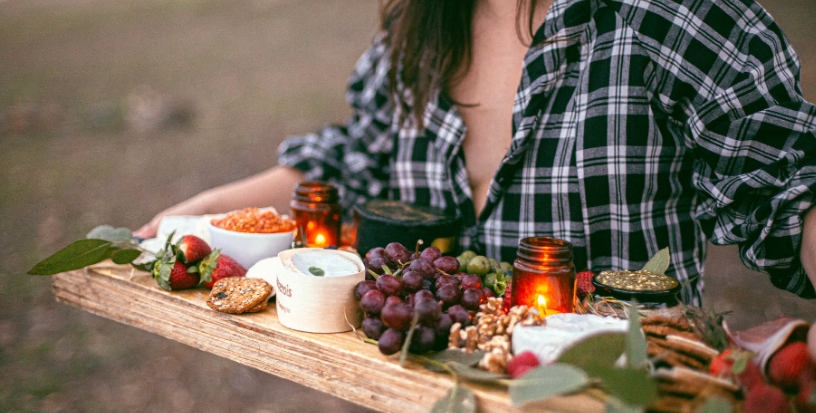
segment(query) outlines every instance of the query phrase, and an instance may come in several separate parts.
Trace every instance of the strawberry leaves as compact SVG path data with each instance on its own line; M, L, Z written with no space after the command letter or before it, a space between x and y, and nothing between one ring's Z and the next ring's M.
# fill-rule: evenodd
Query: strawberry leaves
M218 258L222 249L214 249L209 255L202 259L198 266L198 270L200 274L201 279L200 280L201 284L212 282L212 274L218 265Z

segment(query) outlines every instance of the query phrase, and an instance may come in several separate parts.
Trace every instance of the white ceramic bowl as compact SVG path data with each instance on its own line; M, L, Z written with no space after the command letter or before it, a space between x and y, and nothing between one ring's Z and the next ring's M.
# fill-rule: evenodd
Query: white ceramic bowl
M208 219L207 226L210 237L210 244L213 249L220 248L223 253L231 257L247 269L263 259L277 256L280 252L291 248L294 231L278 233L247 233L227 230L214 226Z

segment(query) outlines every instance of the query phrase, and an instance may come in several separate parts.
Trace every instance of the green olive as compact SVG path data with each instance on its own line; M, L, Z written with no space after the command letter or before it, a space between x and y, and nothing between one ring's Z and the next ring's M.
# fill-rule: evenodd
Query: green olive
M483 280L484 285L491 288L491 290L498 280L498 276L496 273L489 273L484 276L484 282Z
M476 256L469 261L467 267L467 272L475 275L483 276L489 272L490 272L490 262L486 257L482 256Z
M494 272L498 272L500 269L500 265L499 261L494 258L489 258L489 262L491 267L491 271Z
M460 258L464 260L465 264L469 262L472 259L478 255L475 252L470 250L467 250L463 252L456 258Z
M512 272L513 267L512 264L511 264L507 262L501 262L500 264L500 268L501 272L505 273L509 271Z
M500 281L499 280L492 288L494 292L495 292L497 296L500 296L505 293L507 286L506 282Z
M460 256L456 258L458 259L460 271L466 271L469 260L467 257Z

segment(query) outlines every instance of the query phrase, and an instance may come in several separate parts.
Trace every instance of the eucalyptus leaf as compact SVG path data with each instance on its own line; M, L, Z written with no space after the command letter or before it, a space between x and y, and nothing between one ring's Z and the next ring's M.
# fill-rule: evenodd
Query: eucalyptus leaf
M112 253L111 258L114 263L119 264L128 264L132 262L141 255L141 251L134 249L119 249Z
M642 269L642 270L651 272L657 274L664 275L669 266L671 262L670 252L668 247L666 247L653 256L646 264Z
M312 266L308 269L310 273L316 276L323 276L325 275L324 270L319 267L313 266Z
M654 380L649 376L648 371L642 369L609 367L607 368L600 368L595 371L596 377L600 378L604 386L608 389L611 394L615 396L628 405L643 406L650 405L658 399L657 386Z
M450 391L442 398L437 401L431 409L431 413L475 413L476 409L476 401L474 393L469 389L454 383L454 385Z
M633 299L628 306L627 315L629 327L626 338L626 355L627 367L636 368L644 368L647 364L647 350L646 352L647 343L644 335L641 329L641 324L639 318L638 306L637 300Z
M617 360L624 353L626 346L626 335L622 333L604 333L591 336L581 341L564 351L557 361L563 363L572 365L581 368L592 377L596 368L612 367Z
M713 396L706 399L705 403L696 410L696 413L729 413L733 412L733 406L731 402L720 397Z
M110 241L99 239L83 239L72 243L56 253L35 265L28 273L31 275L51 275L59 273L83 268L100 262L111 257L112 253L117 250Z
M573 392L583 388L589 383L589 378L585 372L574 366L558 363L554 363L536 368L509 383L509 396L514 406L537 400L545 399L549 397Z
M115 228L109 225L102 225L93 229L86 235L86 239L100 239L113 242L128 242L133 241L133 236L131 230L127 228Z
M508 378L508 376L482 370L456 362L448 362L447 364L456 374L459 377L467 380L485 382L495 382L499 380Z
M447 350L423 356L423 358L440 363L455 362L467 366L473 366L477 364L485 354L485 352L480 350L475 350L472 354L468 354L462 351L449 349ZM437 372L447 371L443 368L432 363L425 363L425 367L429 370Z
M131 264L133 268L134 268L140 271L148 272L152 272L153 264L152 260L151 262L147 263L139 264Z
M645 408L642 406L632 406L627 404L623 402L619 399L611 395L607 400L605 407L605 413L641 413L645 411Z

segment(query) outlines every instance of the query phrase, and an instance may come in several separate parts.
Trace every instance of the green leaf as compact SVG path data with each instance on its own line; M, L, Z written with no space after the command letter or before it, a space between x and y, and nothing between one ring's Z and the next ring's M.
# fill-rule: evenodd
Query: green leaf
M610 396L607 400L605 407L605 413L642 413L645 409L641 406L630 406L614 396Z
M325 275L324 271L320 268L315 266L312 266L308 269L310 273L316 276L321 276L321 277Z
M729 413L733 412L733 405L729 401L717 396L712 396L707 398L704 404L697 409L695 413Z
M476 401L474 393L469 389L454 383L454 385L448 393L442 398L437 401L431 409L431 413L475 413L476 409Z
M444 351L423 356L423 358L434 361L438 363L444 363L453 362L468 366L473 366L477 364L485 354L485 351L475 350L472 354L468 354L462 351L449 349ZM425 363L425 367L429 370L437 372L447 371L440 366L429 363Z
M482 370L453 361L445 363L456 373L457 376L471 381L492 382L499 380L508 378L508 376Z
M137 264L131 264L132 267L138 270L151 273L155 262L147 262L149 263Z
M617 359L624 353L626 346L626 335L622 333L603 333L588 337L569 348L559 357L558 362L573 365L582 369L587 372L590 376L594 376L594 372L596 368L612 367Z
M113 252L111 257L113 262L117 264L129 264L141 255L141 251L133 249L119 249Z
M629 324L629 329L626 338L626 355L627 367L636 368L641 368L647 366L647 350L646 352L647 343L644 335L642 332L637 305L637 300L634 298L628 306L627 313Z
M93 229L86 235L86 239L100 239L113 242L129 242L133 241L133 236L131 230L127 228L115 228L109 225L102 225Z
M596 376L601 379L604 385L612 394L628 405L643 406L650 405L658 399L657 386L646 370L630 368L621 368L608 367L596 369Z
M419 313L415 312L412 319L409 329L407 332L405 340L402 347L401 352L399 359L399 366L403 367L406 358L409 352L409 347L418 323L419 317Z
M212 282L212 273L218 265L218 257L220 254L221 249L214 249L211 253L201 260L199 264L200 282L202 285L207 282Z
M112 242L100 239L85 239L83 240L75 241L56 253L35 265L28 273L31 275L51 275L59 273L83 268L100 262L110 257L113 252L118 249L112 247Z
M666 247L653 256L646 264L642 269L642 270L651 272L657 274L664 275L669 266L671 262L670 252L668 247Z
M538 367L510 382L509 387L509 395L513 405L517 406L531 401L543 399L553 396L573 392L583 388L588 384L589 378L585 372L576 367L559 363L555 363Z

